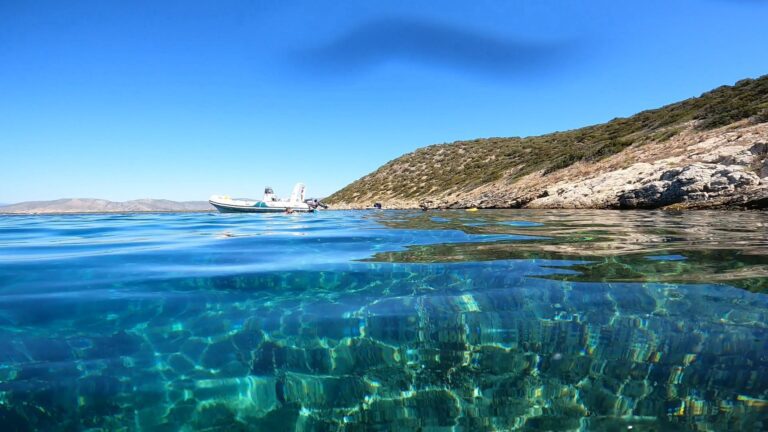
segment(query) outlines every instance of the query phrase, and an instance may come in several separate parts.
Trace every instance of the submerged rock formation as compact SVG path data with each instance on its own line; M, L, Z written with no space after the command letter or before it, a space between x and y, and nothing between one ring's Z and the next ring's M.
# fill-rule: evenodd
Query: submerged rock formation
M46 224L24 218L4 218L8 242L2 246L0 322L0 430L4 431L451 431L745 431L765 430L768 413L768 237L763 213L741 212L720 218L707 212L691 213L533 210L529 212L443 212L440 218L422 211L329 216L308 224L280 218L259 223L187 216L165 225L166 217L126 221L122 218L69 218Z
M351 431L374 430L562 430L763 430L768 407L768 361L763 353L768 321L765 297L725 286L711 285L564 283L534 277L556 272L530 263L510 261L493 264L409 265L360 264L346 272L315 272L253 275L188 281L189 286L209 285L211 303L186 299L146 301L142 308L120 310L119 320L105 321L107 335L59 338L63 330L51 329L49 335L25 334L0 342L5 361L15 364L0 369L0 416L8 430L179 430L234 430ZM281 287L280 291L258 290L240 302L217 303L231 287ZM10 319L28 323L27 309L10 314ZM89 318L75 316L75 325L86 325ZM106 312L118 314L117 306L105 305Z
M387 208L520 208L656 208L672 206L676 208L719 208L723 207L764 208L768 202L768 76L755 80L745 80L732 87L722 87L699 97L604 124L571 131L530 138L498 138L461 142L427 147L392 161L334 194L327 200L337 208L362 208L379 201Z

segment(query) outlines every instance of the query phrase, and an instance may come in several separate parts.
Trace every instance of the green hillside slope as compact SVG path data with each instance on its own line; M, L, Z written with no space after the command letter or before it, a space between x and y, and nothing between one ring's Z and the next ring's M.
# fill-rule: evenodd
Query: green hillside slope
M546 175L569 166L578 161L596 161L620 152L629 146L668 140L693 122L695 130L709 130L747 119L754 123L768 122L768 75L759 78L742 80L732 86L723 86L697 97L656 109L645 111L628 118L618 118L606 123L574 130L524 138L490 138L428 146L393 160L328 197L329 203L367 203L374 200L407 200L430 199L451 193L466 192L502 178L511 183L530 173L542 172Z

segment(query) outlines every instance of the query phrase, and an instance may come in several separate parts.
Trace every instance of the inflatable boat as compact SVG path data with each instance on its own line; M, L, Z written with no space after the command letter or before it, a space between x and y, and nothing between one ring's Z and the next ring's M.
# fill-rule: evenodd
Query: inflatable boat
M319 207L328 207L316 200L304 200L305 185L301 183L297 183L294 188L289 200L282 200L277 197L271 187L266 187L264 193L262 200L258 200L243 198L231 198L227 196L215 195L210 197L209 203L222 213L276 213L313 212Z

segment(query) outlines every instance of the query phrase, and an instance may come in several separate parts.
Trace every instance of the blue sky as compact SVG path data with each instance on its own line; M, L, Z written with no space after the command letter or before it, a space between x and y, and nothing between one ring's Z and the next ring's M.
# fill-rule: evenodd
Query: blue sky
M354 2L324 1L20 1L0 0L0 203L82 196L121 200L147 197L202 201L212 194L258 197L267 183L286 196L296 180L305 182L311 196L327 195L397 156L426 145L481 137L534 135L598 123L697 95L720 85L768 73L768 1L750 0L501 1L443 2L410 1Z

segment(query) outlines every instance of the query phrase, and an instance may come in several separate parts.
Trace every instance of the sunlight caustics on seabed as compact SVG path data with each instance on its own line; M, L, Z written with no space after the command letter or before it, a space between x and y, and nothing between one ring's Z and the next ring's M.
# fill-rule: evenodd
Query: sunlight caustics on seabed
M0 217L0 422L5 430L370 430L684 430L759 430L768 427L768 214L747 212L727 213L557 211L331 212L303 215L158 214Z

